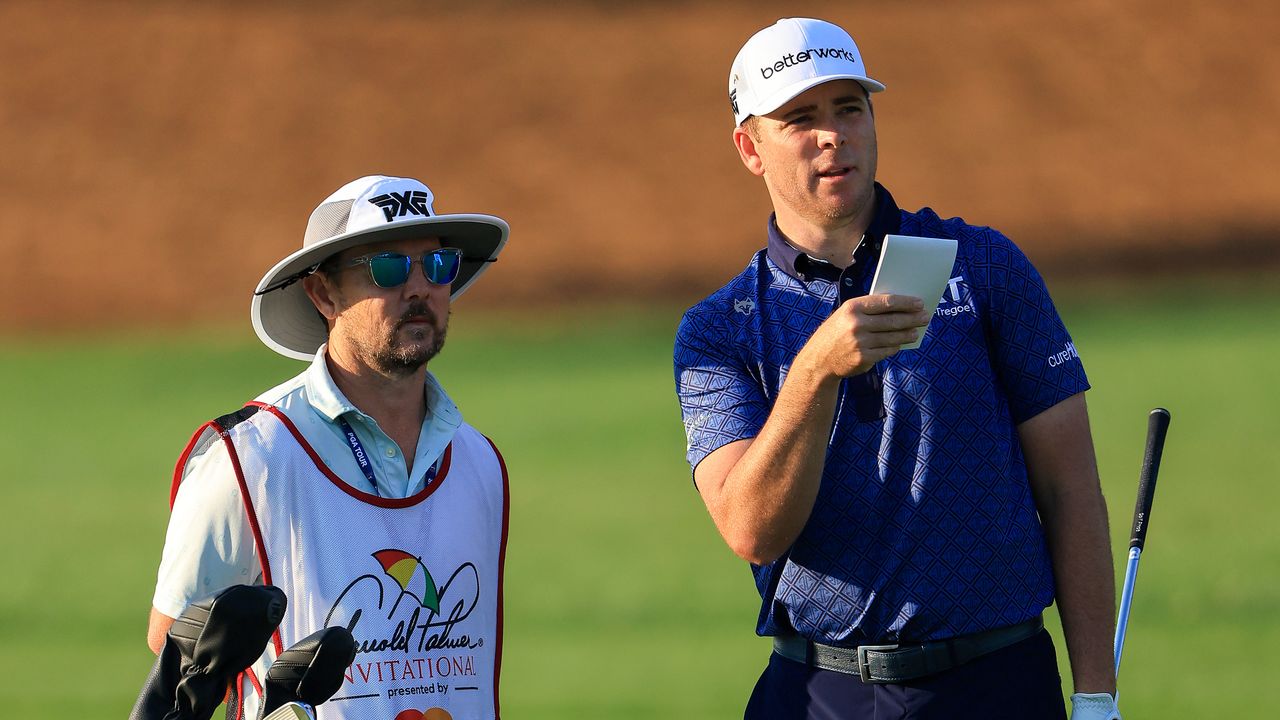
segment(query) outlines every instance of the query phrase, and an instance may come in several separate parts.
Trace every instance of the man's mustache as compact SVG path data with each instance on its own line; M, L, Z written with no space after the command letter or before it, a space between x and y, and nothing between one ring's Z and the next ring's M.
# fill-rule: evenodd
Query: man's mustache
M397 329L410 321L419 320L425 317L433 326L438 325L438 316L426 303L416 302L409 306L397 323Z

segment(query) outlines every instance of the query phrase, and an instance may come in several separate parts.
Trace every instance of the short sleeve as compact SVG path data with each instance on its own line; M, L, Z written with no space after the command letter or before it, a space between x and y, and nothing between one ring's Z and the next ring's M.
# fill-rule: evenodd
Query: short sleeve
M687 442L686 458L692 470L714 450L734 441L756 437L768 416L769 406L759 381L752 377L740 353L736 352L723 328L711 322L696 308L685 315L677 331L674 352L675 381Z
M999 233L990 230L990 240L975 267L981 289L987 297L987 317L993 367L1009 402L1014 423L1021 423L1073 395L1090 388L1076 347L1055 307L1042 277L1019 248Z
M176 618L190 603L210 596L231 585L260 583L261 573L252 531L247 520L233 465L223 442L217 441L202 454L189 460L188 469L174 500L152 602L157 611Z

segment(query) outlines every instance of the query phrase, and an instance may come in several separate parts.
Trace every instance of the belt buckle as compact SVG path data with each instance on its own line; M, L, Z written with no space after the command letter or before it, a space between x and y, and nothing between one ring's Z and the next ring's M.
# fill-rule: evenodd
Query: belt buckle
M869 664L867 658L867 651L886 652L893 651L899 649L901 645L895 644L889 645L861 645L856 648L858 669L860 677L863 682L876 683L882 683L886 681L873 679L870 674Z

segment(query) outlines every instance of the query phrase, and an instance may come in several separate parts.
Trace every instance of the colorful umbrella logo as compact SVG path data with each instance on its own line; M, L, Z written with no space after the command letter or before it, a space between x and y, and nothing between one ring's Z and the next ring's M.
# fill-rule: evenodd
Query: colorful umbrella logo
M398 583L403 593L412 594L420 600L422 606L439 613L440 603L437 587L432 577L420 558L401 550L385 549L372 553L373 557L380 563L384 571Z

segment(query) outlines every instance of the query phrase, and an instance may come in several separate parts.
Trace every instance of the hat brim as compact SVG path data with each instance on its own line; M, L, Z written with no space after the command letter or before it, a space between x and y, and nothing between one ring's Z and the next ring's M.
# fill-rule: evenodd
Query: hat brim
M743 114L736 120L739 125L748 117L755 115L767 115L809 89L825 83L840 80L851 80L857 82L870 93L880 92L886 89L882 83L864 76L851 74L840 74L838 75L825 75L803 79L782 88L756 103L755 107L749 109L745 108Z
M292 253L267 272L256 287L251 306L251 317L255 331L264 344L281 354L298 360L310 360L328 337L327 325L298 281L264 293L267 288L318 265L331 256L360 245L423 237L439 237L443 246L461 248L464 256L460 270L450 289L451 302L468 289L498 256L505 245L509 234L509 224L494 216L479 214L454 214L432 216L383 228L374 228L336 236Z

